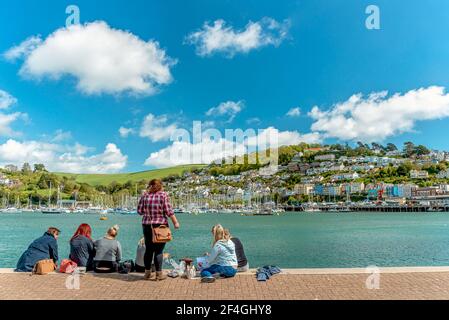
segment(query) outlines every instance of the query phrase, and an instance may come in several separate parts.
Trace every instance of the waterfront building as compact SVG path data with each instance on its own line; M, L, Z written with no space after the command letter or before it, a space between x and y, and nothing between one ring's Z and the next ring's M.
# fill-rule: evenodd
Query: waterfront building
M328 185L325 185L323 189L323 195L328 196L340 196L342 193L342 189L340 185L337 185L332 184Z
M441 184L440 186L439 184L439 189L442 194L449 194L449 184Z
M347 193L353 194L360 193L364 192L365 188L365 184L362 182L350 182L352 183L347 183L343 185L343 189L347 195Z
M438 194L438 187L422 187L418 188L414 188L412 191L412 197L424 197L437 196Z
M296 184L294 188L294 190L295 194L302 195L310 195L314 190L314 185L312 184L305 183L301 184Z

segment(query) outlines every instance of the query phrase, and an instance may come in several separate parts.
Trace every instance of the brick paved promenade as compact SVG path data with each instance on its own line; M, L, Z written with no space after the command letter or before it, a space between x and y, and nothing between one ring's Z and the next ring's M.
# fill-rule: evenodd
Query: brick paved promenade
M449 267L439 268L387 268L381 270L380 283L380 289L367 290L365 282L368 276L363 269L306 269L284 270L284 274L277 275L266 282L257 282L254 274L243 274L231 279L221 279L212 284L202 284L199 280L169 279L160 282L142 281L142 275L137 274L125 275L104 275L88 274L80 276L80 290L70 290L66 288L67 275L61 274L53 274L45 276L31 276L27 274L9 273L4 270L0 272L0 300L11 299L118 299L129 300L180 299L191 300L202 299L206 300L247 299L251 300L304 299L449 299Z

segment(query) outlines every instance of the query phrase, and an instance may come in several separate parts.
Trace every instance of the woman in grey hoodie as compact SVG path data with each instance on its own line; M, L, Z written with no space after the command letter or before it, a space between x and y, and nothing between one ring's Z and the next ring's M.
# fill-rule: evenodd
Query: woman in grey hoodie
M226 235L223 227L218 224L212 228L212 232L214 239L213 247L211 252L208 256L208 260L209 267L202 270L201 272L202 282L215 282L215 275L228 278L230 277L234 277L237 272L238 261L237 260L234 243Z

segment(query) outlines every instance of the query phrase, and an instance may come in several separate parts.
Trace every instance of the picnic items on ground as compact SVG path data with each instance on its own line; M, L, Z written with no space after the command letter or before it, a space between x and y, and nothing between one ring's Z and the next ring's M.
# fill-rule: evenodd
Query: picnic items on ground
M209 263L208 258L207 256L196 257L196 262L199 270L205 269L209 267Z
M78 265L77 264L77 263L69 259L64 259L61 263L59 271L61 273L68 273L70 274L74 272Z

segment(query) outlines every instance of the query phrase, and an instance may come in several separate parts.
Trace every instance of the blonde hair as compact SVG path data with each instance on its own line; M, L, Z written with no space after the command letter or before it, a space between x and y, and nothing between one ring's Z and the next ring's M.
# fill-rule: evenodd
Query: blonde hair
M225 230L222 225L218 224L212 228L212 231L214 239L213 244L215 245L216 242L222 240L229 240L229 237L226 235Z
M118 225L113 225L115 226L110 227L107 232L107 235L114 238L118 235L119 227Z
M225 228L224 231L225 236L227 239L231 239L232 237L229 229L227 228Z

